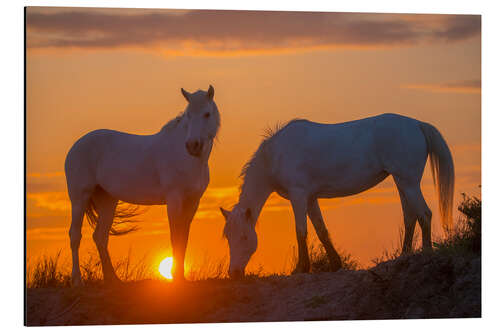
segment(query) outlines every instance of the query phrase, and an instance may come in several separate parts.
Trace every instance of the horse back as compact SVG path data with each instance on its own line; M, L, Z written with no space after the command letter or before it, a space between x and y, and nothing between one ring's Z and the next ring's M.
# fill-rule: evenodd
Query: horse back
M282 188L291 187L308 188L309 192L322 193L326 196L343 196L358 193L376 185L390 174L406 168L414 168L414 165L423 170L427 155L425 140L419 128L417 120L393 114L384 114L378 116L337 124L324 124L301 120L291 122L269 140L268 154L270 176Z

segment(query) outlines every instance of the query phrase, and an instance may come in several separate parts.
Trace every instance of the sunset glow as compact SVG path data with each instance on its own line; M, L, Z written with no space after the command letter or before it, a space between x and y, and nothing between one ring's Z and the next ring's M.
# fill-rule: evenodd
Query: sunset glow
M166 257L166 258L162 260L158 268L160 274L165 278L169 280L173 279L172 275L173 259L172 257Z

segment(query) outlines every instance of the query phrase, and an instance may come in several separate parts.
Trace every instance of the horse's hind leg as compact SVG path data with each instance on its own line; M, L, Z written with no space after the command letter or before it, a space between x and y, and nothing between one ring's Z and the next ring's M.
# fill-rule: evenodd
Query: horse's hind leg
M113 268L108 249L108 245L109 233L113 223L114 215L118 200L111 196L99 187L94 193L92 197L98 216L98 220L93 235L93 239L96 245L100 257L104 280L106 282L113 282L118 281L118 279Z
M82 236L81 230L85 213L89 200L92 191L87 189L77 190L68 184L68 193L70 197L72 218L69 232L70 244L72 255L72 286L78 286L82 284L80 267L79 264L79 249Z
M402 253L406 254L412 252L412 246L415 227L417 220L417 218L410 208L403 192L399 186L397 186L399 192L402 208L404 220L404 238L402 248Z
M301 273L308 272L310 268L310 264L307 246L307 199L303 192L297 192L295 193L290 193L290 199L293 209L295 219L297 240L298 244L298 262L296 267L293 273Z
M432 248L431 233L431 228L432 212L427 205L425 201L421 192L419 191L421 199L420 199L425 207L425 209L424 214L419 215L418 217L418 221L422 231L422 245L424 250L431 250Z
M424 249L427 250L432 249L431 236L431 225L432 213L427 204L424 198L418 183L414 184L406 184L402 181L398 181L396 177L395 178L396 182L404 197L407 208L407 214L409 214L412 227L411 233L413 237L413 230L416 222L415 219L418 221L422 231L422 244ZM406 239L406 230L405 233L405 245L408 246ZM411 249L411 238L409 244Z
M336 271L341 268L342 265L340 257L331 242L328 231L325 225L317 199L311 199L308 204L308 214L315 229L319 239L322 243L326 251L330 264L332 271Z
M72 286L78 286L82 284L80 268L79 263L79 249L80 243L82 236L81 232L83 220L88 201L90 194L83 192L76 198L75 194L71 199L72 212L72 219L70 229L69 231L70 243L72 254Z

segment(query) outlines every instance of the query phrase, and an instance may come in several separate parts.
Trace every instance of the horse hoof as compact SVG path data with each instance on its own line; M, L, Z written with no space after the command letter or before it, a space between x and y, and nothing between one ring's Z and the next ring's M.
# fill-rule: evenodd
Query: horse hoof
M81 287L85 286L84 285L81 279L82 278L74 278L76 279L72 279L71 284L71 286L76 288Z
M180 275L178 276L174 276L172 280L175 283L185 283L187 281L185 277L183 276L185 275Z
M331 272L335 272L339 271L342 267L341 265L335 265L331 267Z
M422 251L423 253L428 254L433 252L433 251L432 247L425 247L427 248L423 248Z
M111 287L118 287L123 285L125 283L119 279L120 278L114 277L114 278L104 279L104 284Z
M340 259L339 259L337 260L336 260L332 263L330 267L331 271L331 272L335 272L341 269L342 267L342 263Z
M72 288L79 288L84 287L84 286L83 282L79 281L81 282L72 282L71 285Z
M292 272L292 274L295 274L308 273L309 271L310 270L303 267L296 267Z

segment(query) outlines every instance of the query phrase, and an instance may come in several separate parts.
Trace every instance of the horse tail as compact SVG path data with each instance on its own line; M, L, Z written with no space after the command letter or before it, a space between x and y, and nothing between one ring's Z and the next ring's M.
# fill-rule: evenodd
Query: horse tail
M135 225L129 225L138 221L133 218L144 212L139 210L139 206L135 206L129 205L123 208L123 203L119 202L115 213L112 225L110 229L109 234L115 236L119 236L127 234L134 231L138 230L138 227ZM85 215L90 226L95 230L98 220L98 215L96 210L94 201L90 198L85 211ZM122 226L120 225L126 224L129 226ZM117 228L118 225L122 227Z
M437 190L441 220L442 225L445 231L450 231L453 224L453 215L452 211L453 207L453 203L455 176L453 159L449 147L439 131L431 124L420 122L420 127L425 137L426 141L431 168L434 184Z

